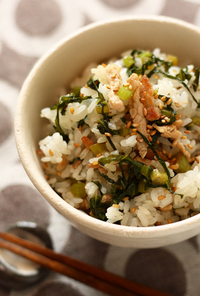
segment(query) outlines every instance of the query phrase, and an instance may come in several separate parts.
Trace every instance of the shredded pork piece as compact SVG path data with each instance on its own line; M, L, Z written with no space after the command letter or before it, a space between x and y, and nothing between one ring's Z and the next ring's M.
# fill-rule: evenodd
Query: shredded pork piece
M139 125L136 129L141 133L146 137L147 137L147 121L144 115L144 105L141 103L140 98L140 89L141 83L137 74L133 73L128 79L127 82L132 86L133 90L133 94L129 100L129 106L130 112L129 110L132 119L134 123ZM138 148L140 156L143 158L146 156L147 150L147 146L145 142L138 142ZM139 140L140 139L140 135L138 135Z
M177 120L172 124L176 126L178 130L180 129L183 123L184 122L180 119Z
M181 135L181 132L177 130L177 125L179 129L180 128L183 122L181 121L183 120L179 121L177 120L175 123L177 124L173 124L164 126L158 126L155 124L154 123L154 128L158 130L161 134L162 137L169 138L173 140L172 147L177 147L182 154L189 160L191 156L190 154L185 148L182 143L178 140Z
M136 156L134 159L134 160L144 164L148 166L152 165L151 164L151 160L150 159L144 158L144 159L139 156Z
M177 128L174 124L162 126L158 126L155 124L154 123L154 128L160 132L162 137L169 138L173 139L171 140L176 140L181 136L181 132L177 130Z
M121 81L122 81L120 74L121 68L119 67L115 64L109 64L111 65L107 65L105 69L106 71L106 75L110 90L108 94L109 102L110 105L113 110L118 110L116 111L120 112L124 111L125 107L122 101L116 93L117 93L121 85Z
M172 147L177 147L182 154L186 157L189 162L191 155L185 148L182 143L178 140L176 142L172 144Z
M147 120L152 121L157 120L160 118L161 112L159 108L155 105L155 100L153 95L154 91L152 86L147 76L145 75L143 75L140 80L141 84L140 85L140 97L142 100L142 102L147 113L146 116Z

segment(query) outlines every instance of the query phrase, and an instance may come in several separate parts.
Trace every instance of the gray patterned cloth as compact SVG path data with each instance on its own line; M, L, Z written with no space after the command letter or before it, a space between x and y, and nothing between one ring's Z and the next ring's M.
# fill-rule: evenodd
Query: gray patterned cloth
M200 296L200 235L187 241L164 248L143 250L135 249L126 249L108 245L93 239L76 230L41 197L28 178L20 162L15 145L13 126L14 114L19 91L25 78L33 65L42 54L63 37L83 26L96 21L116 16L150 14L170 16L188 21L200 27L200 0L85 0L0 0L0 164L0 229L4 229L7 225L20 220L33 221L40 224L47 228L52 238L55 250L133 280L176 296ZM0 286L0 296L6 296L78 296L99 295L106 296L104 294L68 278L51 272L43 281L21 291L16 291Z

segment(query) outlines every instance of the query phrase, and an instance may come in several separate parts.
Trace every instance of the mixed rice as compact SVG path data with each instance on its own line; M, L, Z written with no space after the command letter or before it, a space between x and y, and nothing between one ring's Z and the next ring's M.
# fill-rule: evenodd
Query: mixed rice
M54 106L45 108L41 112L41 117L49 119L49 123L46 129L48 135L39 142L38 154L40 155L49 184L66 202L96 218L112 223L136 227L156 226L174 222L190 217L200 212L200 166L199 162L200 140L200 106L199 69L190 64L183 68L179 67L177 57L162 53L156 48L153 52L141 50L133 50L122 54L121 58L109 61L107 64L91 65L85 70L82 76L73 81L69 94L61 96Z

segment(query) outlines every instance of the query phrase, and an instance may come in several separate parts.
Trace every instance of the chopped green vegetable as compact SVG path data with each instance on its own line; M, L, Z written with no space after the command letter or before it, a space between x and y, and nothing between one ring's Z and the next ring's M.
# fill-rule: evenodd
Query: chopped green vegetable
M160 172L156 169L154 169L150 174L150 178L152 182L152 184L156 186L160 186L166 184L166 183L168 180L168 176L166 172Z
M190 170L191 170L191 168L190 164L185 156L180 152L177 153L177 154L172 157L176 158L176 162L179 166L179 168L175 170L174 169L175 173L184 173Z
M121 127L120 134L121 136L126 137L128 134L129 136L129 129L125 127L123 127L122 129Z
M86 196L85 188L85 184L83 183L76 183L72 185L70 189L71 193L76 197L81 198L85 198Z
M127 100L132 96L133 92L133 91L131 88L130 90L128 86L124 86L122 85L119 90L117 94L121 100Z
M141 174L147 178L149 178L151 170L151 167L144 165L143 166L141 169Z
M170 60L173 64L173 66L177 66L178 64L178 58L176 56L172 55L168 55L167 58L169 62Z
M188 129L190 129L195 125L199 125L200 123L200 118L196 117L193 117L191 118L192 120L193 121L186 125L187 130Z
M133 57L129 55L125 57L124 56L123 61L124 65L128 68L132 66L134 63Z
M140 58L141 58L143 64L149 60L150 58L151 60L152 54L153 53L146 51L141 51L143 52L139 53L137 57Z
M107 151L106 145L103 143L98 143L94 144L89 147L92 152L96 155L101 154L106 151Z

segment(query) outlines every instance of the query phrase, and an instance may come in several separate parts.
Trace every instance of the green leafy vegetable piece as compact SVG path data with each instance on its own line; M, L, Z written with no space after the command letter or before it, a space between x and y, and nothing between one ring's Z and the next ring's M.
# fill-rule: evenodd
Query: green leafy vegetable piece
M195 92L196 92L199 85L199 81L200 69L199 68L195 68L195 80L193 82L193 88Z
M91 209L90 215L94 217L104 221L107 220L106 216L105 216L107 209L107 208L111 206L111 203L105 202L107 203L102 203L101 200L102 200L102 196L98 196L96 195L90 199L90 211Z

